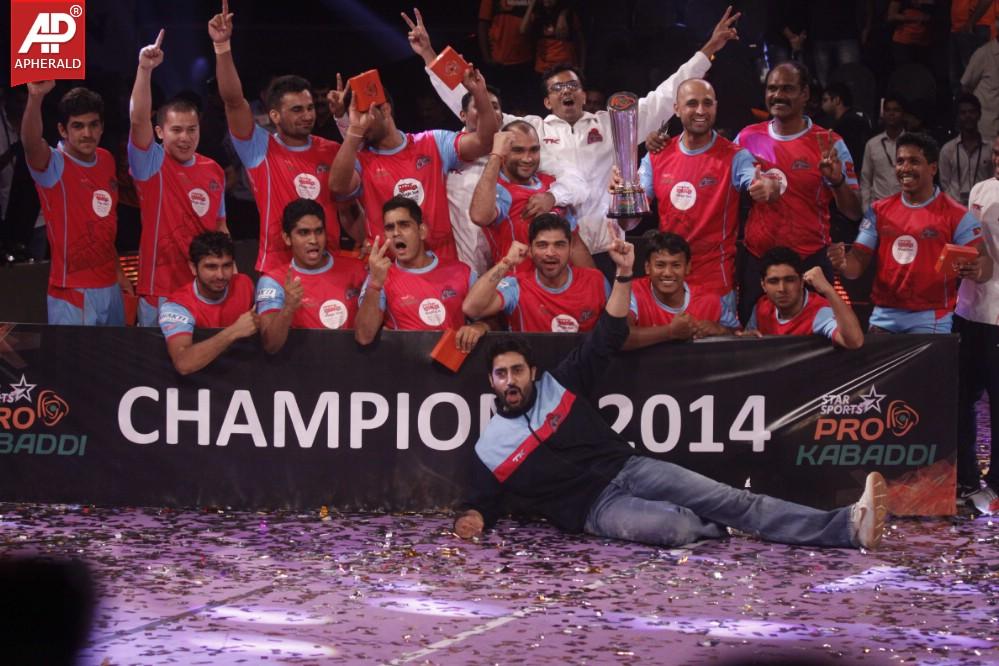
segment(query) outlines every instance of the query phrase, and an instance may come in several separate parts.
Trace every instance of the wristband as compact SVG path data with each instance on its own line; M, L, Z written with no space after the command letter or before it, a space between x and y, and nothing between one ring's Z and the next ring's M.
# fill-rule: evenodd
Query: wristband
M500 154L494 152L490 152L489 155L489 157L493 157L493 156L497 157L501 159L501 162L504 158L504 156Z
M823 181L826 186L833 189L837 189L842 186L845 182L845 176L841 176L840 180L838 182L834 183L827 178L823 177Z
M347 135L347 136L355 138L364 139L364 135L363 133L359 134L354 132L351 132L348 128Z
M223 42L213 42L213 46L214 50L217 55L223 54L231 51L231 45L230 40L226 40Z
M634 274L624 276L620 275L616 275L614 278L615 282L620 283L630 283L634 278Z

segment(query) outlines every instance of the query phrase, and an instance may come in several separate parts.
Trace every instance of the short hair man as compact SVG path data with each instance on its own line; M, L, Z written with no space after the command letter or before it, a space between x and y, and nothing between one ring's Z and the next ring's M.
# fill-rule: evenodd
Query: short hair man
M813 267L803 272L802 259L792 249L778 246L767 251L761 259L761 283L764 294L759 300L747 325L747 335L823 335L839 346L849 349L858 349L863 345L864 335L858 320L850 305L846 304L828 281L819 267ZM813 287L815 294L808 291L805 286Z
M353 257L341 255L334 256L329 253L326 235L325 212L322 206L310 199L297 199L287 205L282 219L283 239L291 252L292 258L288 265L272 269L260 277L257 286L257 311L260 316L262 344L267 353L275 353L282 348L290 328L325 329L349 329L354 327L358 297L365 278L363 263Z
M506 255L513 242L527 243L529 223L539 215L552 212L558 202L553 190L558 179L568 184L571 194L568 200L564 198L558 212L566 216L569 212L563 208L582 204L587 196L585 180L573 169L564 170L561 178L541 171L541 147L539 137L533 126L521 119L507 123L493 138L493 148L474 191L469 210L470 221L484 229L491 251L491 264L495 265ZM572 256L574 265L592 266L592 259L579 237L577 228L572 231Z
M994 268L995 261L999 260L999 137L992 144L993 177L976 184L969 195L971 211L982 222L984 243L988 258L983 273L984 281L963 280L959 289L953 329L961 335L958 434L958 486L960 495L980 513L997 514L999 510L999 445L995 437L999 432L999 275ZM990 465L982 486L980 482L976 451L977 435L975 406L984 391L988 391L989 401L991 442Z
M256 270L263 272L289 265L291 255L283 239L282 220L285 207L297 198L315 199L323 208L325 219L329 226L326 240L331 254L339 250L340 226L357 242L363 241L362 225L354 205L348 201L334 202L328 184L328 171L341 145L312 134L316 117L310 82L301 77L290 75L274 78L267 92L268 115L277 131L273 134L256 124L250 105L245 98L231 51L233 23L227 0L223 0L221 13L214 16L207 26L216 54L216 75L234 148L251 181L260 217L259 243ZM355 178L347 190L354 191L360 183Z
M867 213L849 254L841 242L829 247L830 263L848 279L856 279L864 273L876 253L877 267L871 297L875 305L870 319L871 331L898 333L950 333L957 290L957 278L936 271L935 263L947 243L977 247L980 257L983 252L981 224L965 208L934 186L940 149L932 138L920 133L906 133L897 140L896 172L901 188L900 193L874 203ZM987 279L983 262L974 261L963 264L960 275L978 281Z
M385 235L384 244L377 235L368 261L369 275L364 285L354 338L363 346L373 342L383 324L395 330L457 330L457 348L469 353L488 328L484 323L466 325L461 306L477 276L465 263L442 258L427 249L424 242L429 232L419 205L408 197L396 196L387 201L381 210Z
M821 100L821 109L830 121L832 131L839 135L843 140L850 155L862 158L864 147L871 134L871 126L866 116L853 106L853 94L849 86L842 82L833 82L828 85L823 92Z
M895 159L896 141L905 128L904 122L905 106L901 97L896 94L890 93L882 99L881 121L884 131L871 138L865 146L861 174L861 189L862 207L865 212L874 201L890 196L901 190L895 172Z
M886 514L887 486L879 473L868 474L864 495L856 505L826 512L729 487L671 463L636 454L620 434L616 433L587 398L596 388L612 357L629 336L627 320L634 255L631 245L619 240L609 250L618 278L594 330L552 372L540 371L525 340L515 338L499 340L489 352L489 383L496 396L497 414L489 421L476 444L467 499L454 522L454 533L465 539L479 536L498 519L503 495L514 495L525 512L543 516L561 530L664 546L677 546L703 539L727 537L726 526L784 543L839 547L875 547L881 538Z
M138 322L140 326L156 326L158 309L164 299L190 280L188 250L191 240L201 232L215 230L228 233L225 220L225 173L216 162L196 152L200 137L200 113L190 101L177 98L162 105L158 111L155 129L151 120L151 72L163 62L164 53L161 47L165 31L161 29L155 43L141 49L130 105L131 128L128 145L129 168L139 195L142 226L137 291L139 295Z
M610 116L606 108L590 113L583 108L586 100L585 83L581 71L567 65L558 65L542 74L543 104L551 113L544 117L531 115L522 118L535 128L542 142L542 159L546 165L558 160L573 166L586 178L588 197L577 213L581 238L592 255L604 253L621 231L616 222L612 227L607 224L606 216L610 203L610 194L606 188L614 163L614 151ZM711 65L711 59L730 41L738 37L735 25L740 16L728 8L720 19L707 42L673 74L638 101L638 136L645 136L663 124L672 115L676 87L687 79L704 76ZM416 24L410 23L409 38L412 48L426 59L434 54L424 25L421 19ZM453 112L458 116L460 92L451 90L428 69L431 84ZM514 116L504 115L503 122L515 120Z
M977 97L969 93L963 93L956 99L958 136L945 143L940 149L939 166L940 186L950 197L964 206L968 205L970 189L977 183L992 177L991 146L981 135L978 127L981 116L981 104Z
M529 234L530 247L514 240L505 257L474 285L464 305L465 314L474 319L493 316L503 311L512 330L527 332L575 332L592 330L605 305L610 289L602 273L595 269L569 265L571 238L571 229L568 221L552 212L537 217L530 223ZM506 276L529 255L535 271Z
M689 79L678 86L674 110L684 129L680 135L667 141L662 149L643 158L638 174L647 194L658 201L660 231L677 233L691 245L693 263L687 279L693 285L725 298L728 307L735 308L735 281L736 239L739 229L739 192L747 191L754 202L775 203L780 195L780 182L775 178L762 176L756 158L747 150L718 135L714 128L717 112L717 96L711 84L702 79Z
M253 309L253 284L247 275L235 272L233 240L225 233L216 231L199 233L189 244L189 269L195 280L176 291L167 298L159 309L158 322L165 339L169 356L178 373L185 375L198 371L212 362L238 340L251 336L258 331L258 318ZM224 329L207 339L193 343L193 333L196 328Z
M740 326L732 305L713 291L688 284L687 278L692 266L691 248L684 238L675 233L655 231L645 235L645 277L635 280L632 287L634 320L625 349L639 348L666 341L679 341L731 334Z
M833 277L825 249L830 243L830 205L834 202L842 215L852 220L860 219L862 214L853 159L843 140L835 133L815 125L804 113L810 97L808 69L798 62L790 61L773 67L766 78L765 101L773 120L747 126L738 134L736 142L772 167L766 173L780 179L782 197L774 204L752 206L745 227L745 259L742 270L739 311L741 321L747 320L761 292L759 283L760 259L768 249L778 246L789 247L801 256L806 267L821 266L830 281Z
M103 133L104 104L99 94L82 87L71 88L60 100L58 129L62 139L54 149L43 140L41 108L43 98L54 88L54 81L27 83L28 101L22 118L21 137L28 167L39 194L51 253L47 302L49 324L86 325L125 325L122 290L134 295L134 288L121 269L116 248L118 187L114 157L98 145Z
M396 126L392 100L373 106L363 113L358 111L355 98L348 89L345 101L348 105L349 124L341 150L333 161L329 175L329 187L339 197L359 196L364 206L368 238L384 237L381 215L382 206L394 196L408 196L421 207L427 231L426 246L440 258L450 261L458 258L448 205L446 183L447 173L461 163L474 161L489 152L498 123L484 78L472 67L464 73L465 85L472 93L477 115L475 132L459 133L447 130L432 130L414 134L401 132Z

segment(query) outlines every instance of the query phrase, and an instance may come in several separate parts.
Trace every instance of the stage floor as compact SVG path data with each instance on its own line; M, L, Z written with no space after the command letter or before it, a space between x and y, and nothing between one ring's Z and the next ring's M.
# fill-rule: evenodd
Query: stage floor
M331 515L276 512L194 511L0 503L0 557L80 558L90 567L100 597L93 630L81 664L146 664L509 663L544 664L623 663L692 664L702 663L969 664L999 663L999 518L898 519L890 522L882 547L877 552L789 547L738 537L671 550L559 533L552 528L506 520L480 543L464 543L451 535L449 517L406 515ZM980 428L982 449L989 445L987 431Z

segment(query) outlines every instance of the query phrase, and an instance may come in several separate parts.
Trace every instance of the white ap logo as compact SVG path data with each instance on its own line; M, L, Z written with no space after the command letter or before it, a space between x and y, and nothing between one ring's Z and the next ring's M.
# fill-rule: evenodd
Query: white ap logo
M18 50L22 54L28 53L32 45L37 43L41 45L41 52L45 54L58 54L60 49L60 44L70 41L74 37L77 28L75 19L71 15L63 13L39 13L34 22L28 34Z

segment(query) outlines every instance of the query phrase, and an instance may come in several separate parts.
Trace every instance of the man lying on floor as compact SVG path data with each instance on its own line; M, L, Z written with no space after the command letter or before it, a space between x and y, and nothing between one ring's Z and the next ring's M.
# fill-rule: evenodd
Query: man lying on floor
M827 512L730 487L668 462L637 454L584 397L597 385L613 354L620 349L629 335L628 314L635 249L628 242L616 240L609 252L616 266L615 284L596 328L551 372L538 372L529 346L522 339L510 338L495 343L489 353L489 381L497 397L497 411L476 444L471 478L472 494L454 522L455 534L466 539L477 537L497 520L501 496L508 492L521 500L520 504L564 530L664 546L676 546L703 539L726 537L728 526L770 541L811 546L876 548L881 538L887 513L887 489L881 474L869 473L863 495L856 504Z

